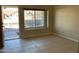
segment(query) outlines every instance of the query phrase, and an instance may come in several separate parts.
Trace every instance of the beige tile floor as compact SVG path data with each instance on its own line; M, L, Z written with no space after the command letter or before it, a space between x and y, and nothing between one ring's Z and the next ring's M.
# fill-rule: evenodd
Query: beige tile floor
M6 41L3 43L5 44L4 48L0 50L1 53L74 53L78 52L78 43L67 39L64 39L64 38L53 35L52 36L48 36L44 37L36 38L22 39L18 39Z

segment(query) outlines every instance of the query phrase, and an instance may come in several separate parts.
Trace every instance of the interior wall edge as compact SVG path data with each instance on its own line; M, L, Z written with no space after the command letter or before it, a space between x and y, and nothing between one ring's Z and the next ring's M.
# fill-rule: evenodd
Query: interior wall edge
M53 34L58 36L61 37L65 38L66 39L71 40L75 42L79 42L78 40L64 35L63 34L53 33Z

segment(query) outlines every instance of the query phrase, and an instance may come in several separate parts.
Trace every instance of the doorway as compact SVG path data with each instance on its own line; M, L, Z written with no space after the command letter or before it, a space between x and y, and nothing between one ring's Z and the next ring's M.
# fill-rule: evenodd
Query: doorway
M3 32L4 40L11 40L19 38L19 20L18 11L18 7L16 6L2 6L2 14L3 28Z

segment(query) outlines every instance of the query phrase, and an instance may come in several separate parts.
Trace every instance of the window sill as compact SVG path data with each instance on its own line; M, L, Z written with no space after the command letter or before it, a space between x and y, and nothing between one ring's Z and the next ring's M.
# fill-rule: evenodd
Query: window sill
M44 27L40 27L36 28L25 28L25 30L36 30L47 29Z

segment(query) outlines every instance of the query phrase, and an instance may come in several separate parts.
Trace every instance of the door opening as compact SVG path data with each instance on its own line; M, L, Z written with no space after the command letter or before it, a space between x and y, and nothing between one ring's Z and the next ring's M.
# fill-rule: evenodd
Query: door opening
M2 6L2 16L3 26L3 30L4 40L10 40L14 39L19 38L19 20L18 11L18 7L16 6Z

